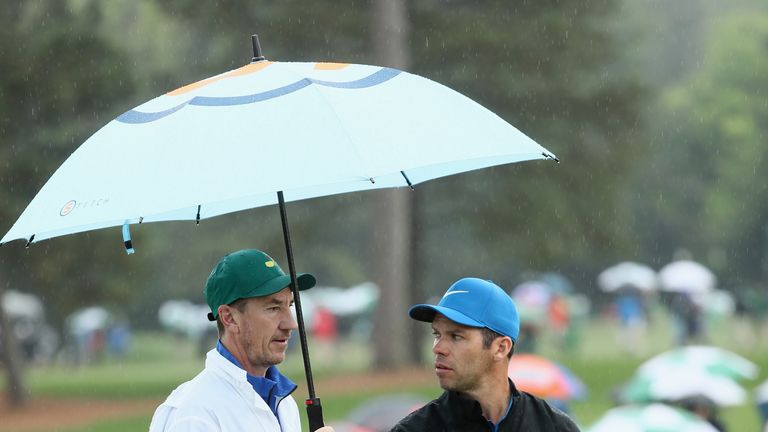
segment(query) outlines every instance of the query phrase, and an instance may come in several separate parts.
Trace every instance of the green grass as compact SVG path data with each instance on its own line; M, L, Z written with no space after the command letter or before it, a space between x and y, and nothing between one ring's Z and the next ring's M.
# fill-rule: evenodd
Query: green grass
M151 419L151 415L144 415L140 416L134 416L115 420L95 422L85 427L69 428L58 429L54 431L47 430L47 432L118 432L139 431L143 431L147 430ZM38 432L43 432L42 430Z
M161 400L180 383L194 376L203 367L203 359L197 356L192 345L185 341L158 334L139 334L134 337L133 349L128 357L120 360L110 359L98 364L79 367L55 366L30 368L26 376L28 385L33 397L128 400ZM589 389L588 400L572 402L572 414L581 425L590 425L613 405L611 394L615 387L629 379L638 365L647 358L672 346L669 324L663 315L656 313L644 345L639 348L639 356L627 355L616 348L616 327L607 321L592 321L582 327L578 341L570 350L562 348L551 336L542 338L539 349L542 354L565 364L586 383ZM731 325L721 322L712 328L710 343L739 353L750 359L761 367L761 376L753 381L743 383L750 396L749 402L742 406L721 409L721 416L730 431L746 431L759 430L759 421L752 391L759 383L768 378L768 340L759 337L756 343L746 345L738 342ZM328 376L366 370L372 358L364 346L358 341L342 345L334 356L313 355L313 365L316 381ZM319 395L322 399L325 417L328 422L341 420L353 409L369 399L383 394L383 390L372 388L362 392ZM56 429L61 432L77 432L98 431L117 432L147 429L152 413L143 414L90 424L85 427ZM303 383L303 370L300 355L294 350L281 369L299 383ZM398 389L396 393L416 393L428 399L440 394L437 384L419 385L413 384ZM296 398L300 404L305 395L297 393ZM0 432L6 431L0 421ZM321 354L320 350L314 349L313 354ZM0 386L4 386L4 375Z
M127 357L122 359L106 359L98 363L85 366L63 365L30 369L27 375L27 385L34 396L80 398L117 399L160 398L165 396L180 383L189 379L199 372L204 364L204 360L194 357L191 344L173 338L152 334L139 334L134 338L133 349Z

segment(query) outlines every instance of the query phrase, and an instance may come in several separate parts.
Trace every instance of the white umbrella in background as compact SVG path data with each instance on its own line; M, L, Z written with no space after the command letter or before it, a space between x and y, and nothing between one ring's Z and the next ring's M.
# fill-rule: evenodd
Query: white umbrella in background
M716 289L709 292L697 296L695 300L700 304L703 312L713 317L724 318L730 317L735 313L736 303L732 294L726 290Z
M662 401L677 401L694 397L705 397L718 406L734 406L744 404L747 400L747 394L744 388L730 378L720 375L713 375L697 369L689 368L687 369L672 369L660 370L653 373L638 373L624 386L620 393L620 399L625 402L634 403L640 403Z
M708 292L714 290L716 285L716 278L710 270L701 264L693 261L682 260L670 263L663 267L659 272L659 281L661 290L672 292L683 292L695 294Z
M655 403L647 405L631 405L614 408L609 410L589 428L586 432L717 432L717 429L699 417L682 409L662 404Z
M8 290L5 293L0 304L4 309L7 315L11 317L26 317L34 319L42 319L44 314L42 302L37 296L13 290Z
M757 402L759 403L768 402L768 380L767 378L764 382L755 389L755 397Z
M517 305L524 305L533 308L541 308L546 309L552 297L551 287L547 284L540 281L533 280L524 282L516 286L511 292L511 296Z
M521 322L525 324L535 325L539 325L546 321L547 315L547 309L552 296L551 286L541 281L532 280L523 282L515 287L510 294L516 305L519 313Z
M161 304L158 310L158 319L160 323L164 328L185 334L189 337L195 339L213 327L215 329L215 324L206 318L207 314L210 310L209 306L205 304L196 304L186 300L169 300Z
M635 262L625 261L610 267L604 270L598 275L597 282L600 289L606 292L613 292L625 287L633 287L641 291L653 291L658 287L657 272L650 267L646 265Z
M682 372L689 370L699 371L709 375L721 376L733 379L753 379L757 377L759 369L755 363L733 352L715 346L686 346L661 353L648 360L639 366L637 370L637 374L653 376L657 374Z
M372 309L378 300L379 296L379 288L374 282L366 282L347 288L317 286L303 294L302 292L302 298L307 298L317 305L321 305L337 316L342 316L359 314Z
M111 318L111 313L101 306L92 306L80 309L79 309L70 315L67 320L70 330L74 333L87 333L99 330L105 330L109 325Z

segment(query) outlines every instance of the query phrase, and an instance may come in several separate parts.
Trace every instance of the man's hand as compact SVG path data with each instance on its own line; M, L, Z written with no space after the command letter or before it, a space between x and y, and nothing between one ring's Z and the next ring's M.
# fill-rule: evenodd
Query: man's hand
M314 432L334 432L334 429L330 426L325 426L318 429Z

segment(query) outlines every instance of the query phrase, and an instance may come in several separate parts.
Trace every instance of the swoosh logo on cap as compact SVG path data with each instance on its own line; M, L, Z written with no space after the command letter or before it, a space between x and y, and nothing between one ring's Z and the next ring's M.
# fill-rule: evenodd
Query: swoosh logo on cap
M450 291L445 293L443 297L444 298L450 295L461 293L469 293L469 291L463 290L458 290L454 291Z

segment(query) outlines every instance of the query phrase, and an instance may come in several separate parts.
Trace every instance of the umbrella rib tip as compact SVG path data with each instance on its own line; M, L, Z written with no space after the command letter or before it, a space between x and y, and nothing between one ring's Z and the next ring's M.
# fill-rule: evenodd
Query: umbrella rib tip
M403 177L405 180L408 186L411 190L415 190L413 184L405 173L405 172L401 170L400 172Z
M560 160L554 154L545 152L542 152L542 156L546 159L550 159L555 161L556 163L560 163Z

